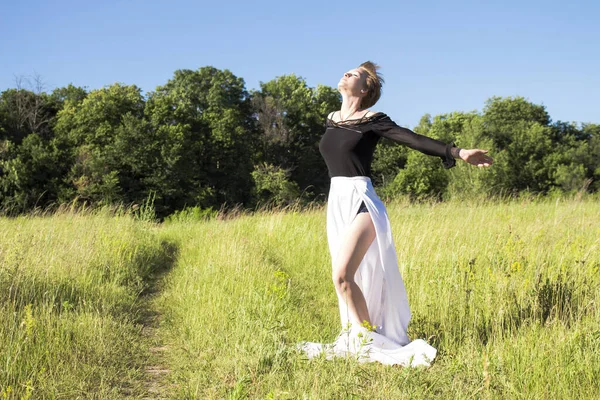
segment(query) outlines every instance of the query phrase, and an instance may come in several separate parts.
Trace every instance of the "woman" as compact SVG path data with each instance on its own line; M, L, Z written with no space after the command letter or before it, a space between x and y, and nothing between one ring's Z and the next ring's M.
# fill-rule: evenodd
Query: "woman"
M370 178L370 166L376 145L382 136L428 155L440 157L445 169L454 167L456 158L480 167L489 167L493 160L485 154L487 150L458 148L398 126L384 113L369 110L380 98L383 80L377 71L379 67L371 62L366 62L345 73L337 85L343 100L341 110L330 113L326 122L326 130L319 144L320 151L327 165L331 179L327 210L327 234L332 263L332 275L339 303L342 331L334 343L327 345L305 342L300 346L310 358L324 351L327 356L355 354L363 361L377 361L387 364L413 365L429 365L437 351L422 340L409 341L407 330L411 315L402 278L400 274L389 221L385 207L374 191Z

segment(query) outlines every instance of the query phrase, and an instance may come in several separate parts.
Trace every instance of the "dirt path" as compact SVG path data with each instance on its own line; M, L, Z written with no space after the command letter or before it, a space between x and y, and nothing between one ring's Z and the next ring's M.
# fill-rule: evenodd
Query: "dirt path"
M148 295L148 300L150 308L144 315L142 333L143 336L149 345L150 354L146 365L144 369L145 375L145 380L144 384L148 394L142 399L170 399L168 391L169 386L167 380L170 370L165 366L164 359L165 352L167 352L169 347L160 342L157 332L161 319L161 315L152 308L156 296L158 292Z
M174 398L175 387L169 380L170 371L166 365L165 357L169 350L169 346L162 342L162 339L159 334L159 328L163 317L157 304L166 275L175 261L175 257L176 250L172 247L167 254L170 254L169 259L165 266L157 269L151 277L148 288L141 294L140 299L143 305L143 309L140 318L140 323L143 325L142 330L142 336L148 345L150 352L145 364L144 370L145 374L144 386L146 394L142 398L143 400L150 399L167 399Z

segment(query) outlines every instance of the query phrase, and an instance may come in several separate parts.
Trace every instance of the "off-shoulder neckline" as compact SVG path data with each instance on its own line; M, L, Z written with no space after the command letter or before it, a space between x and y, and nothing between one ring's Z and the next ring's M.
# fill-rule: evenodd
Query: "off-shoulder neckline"
M371 116L354 119L343 121L335 121L328 117L327 116L326 122L331 123L335 125L359 125L365 123L370 122L377 117L381 118L386 116L386 114L382 112L377 112L371 115Z

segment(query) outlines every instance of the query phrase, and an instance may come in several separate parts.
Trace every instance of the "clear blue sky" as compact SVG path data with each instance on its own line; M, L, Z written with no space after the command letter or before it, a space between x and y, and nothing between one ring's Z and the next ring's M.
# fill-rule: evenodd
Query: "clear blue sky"
M0 11L0 91L14 86L15 75L41 75L50 90L71 83L93 89L117 82L135 84L147 92L166 82L176 69L195 69L208 65L229 70L245 80L247 89L258 88L260 81L266 82L280 75L294 73L304 78L310 86L324 84L335 87L343 72L369 60L380 63L386 82L382 99L373 109L387 113L402 126L414 127L425 112L433 115L455 111L483 110L485 100L492 96L524 96L534 103L545 105L553 120L600 123L600 0L549 1L507 0L501 2L467 1L282 1L112 1L3 1Z

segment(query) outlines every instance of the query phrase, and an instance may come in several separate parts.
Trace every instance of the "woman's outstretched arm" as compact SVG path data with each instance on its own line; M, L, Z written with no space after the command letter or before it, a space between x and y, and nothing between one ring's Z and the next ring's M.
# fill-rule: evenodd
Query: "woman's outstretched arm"
M436 139L431 138L427 136L418 134L407 128L400 127L386 115L378 120L373 130L379 135L395 142L400 143L428 155L441 157L443 166L447 169L454 167L456 163L455 160L457 158L474 165L481 167L487 167L493 164L492 158L486 155L487 150L475 149L464 149L459 147L455 147L453 142L447 144Z
M397 143L403 144L411 148L419 151L425 154L433 156L441 157L443 166L447 169L455 166L455 158L460 158L460 148L453 146L453 143L446 143L429 137L424 135L418 134L407 128L399 126L386 115L377 120L373 128L376 134L389 139Z

